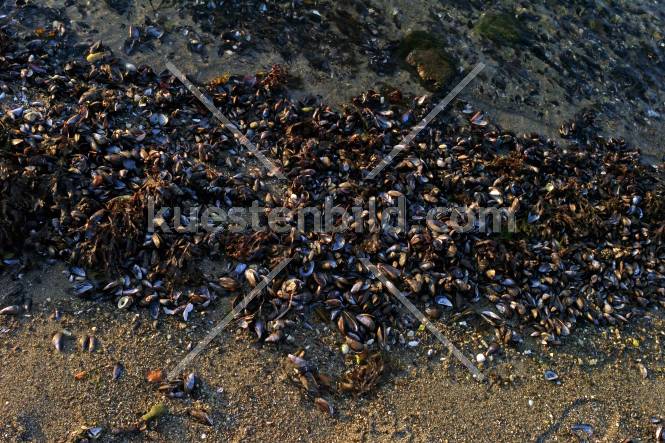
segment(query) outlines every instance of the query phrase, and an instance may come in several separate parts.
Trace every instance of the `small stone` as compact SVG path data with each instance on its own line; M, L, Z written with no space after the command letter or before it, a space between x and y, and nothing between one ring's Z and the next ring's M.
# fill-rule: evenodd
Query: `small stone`
M478 353L476 356L476 360L478 363L482 363L485 362L486 358L486 356L482 353Z

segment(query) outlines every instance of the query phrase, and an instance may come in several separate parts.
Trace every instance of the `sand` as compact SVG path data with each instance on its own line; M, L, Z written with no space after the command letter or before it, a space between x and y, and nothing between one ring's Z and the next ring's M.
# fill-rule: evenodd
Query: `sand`
M333 417L320 411L291 378L286 356L301 349L317 368L337 379L346 368L342 354L333 349L341 344L340 337L313 321L311 330L296 328L291 339L279 345L256 344L252 336L232 324L187 368L196 372L200 382L191 398L167 399L145 380L149 370L173 368L229 308L229 300L222 300L209 312L197 315L187 323L168 317L154 322L145 310L118 310L110 303L97 303L73 298L63 265L40 264L21 279L34 302L31 315L0 318L0 358L4 364L0 376L0 415L3 419L0 435L1 441L61 441L82 426L104 428L100 441L570 441L587 434L573 431L573 425L588 424L593 428L589 441L621 441L627 437L651 442L657 430L651 419L665 415L665 362L663 355L665 314L656 310L626 327L597 330L587 327L575 331L560 347L545 348L530 342L504 351L481 367L489 380L479 384L429 333L418 333L419 346L396 345L386 356L387 368L379 386L369 395L356 398L335 393L328 397L335 409ZM491 333L441 321L437 325L470 356ZM151 423L145 433L113 435L111 429L129 426L159 401L168 406L168 414ZM94 354L80 351L75 340L84 334L96 335L101 344ZM208 427L190 418L188 411L193 407L207 411L214 424ZM71 333L61 354L50 343L53 333L65 330ZM119 380L111 380L111 366L120 361L126 369ZM545 381L543 374L546 369L557 371L559 382ZM50 317L56 307L63 313L59 321ZM79 371L89 372L81 381L73 376ZM648 372L644 379L640 363Z

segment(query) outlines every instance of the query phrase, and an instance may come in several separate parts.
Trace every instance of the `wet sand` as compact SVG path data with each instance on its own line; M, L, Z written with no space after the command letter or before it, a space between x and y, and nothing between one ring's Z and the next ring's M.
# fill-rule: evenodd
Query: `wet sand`
M574 425L589 424L593 432L588 441L622 441L624 437L653 442L656 428L651 419L664 416L665 364L662 351L665 314L658 310L626 327L597 330L590 327L580 328L559 347L546 348L526 343L494 358L483 367L489 382L479 383L428 334L418 332L418 347L398 346L386 356L388 369L378 388L368 396L356 398L335 394L330 397L336 413L331 417L319 411L290 377L286 355L302 349L319 370L337 378L345 368L342 354L333 350L341 344L339 337L325 330L326 325L313 323L313 330L297 329L291 341L276 346L256 344L247 333L230 326L190 365L202 381L189 399L168 400L146 381L147 372L158 368L171 369L229 308L230 300L222 300L214 308L186 324L170 317L153 322L145 310L118 310L110 303L92 303L72 297L62 265L41 265L23 278L28 293L33 297L33 313L29 316L0 318L0 356L4 365L0 375L0 415L4 418L0 434L1 441L65 441L67 435L81 426L100 426L104 430L100 441L478 441L571 441L586 434L572 429ZM490 338L490 332L439 321L438 326L469 355L483 349L479 343ZM149 425L146 433L111 435L111 429L129 426L158 402L164 402L170 412ZM95 335L101 342L96 352L86 353L79 350L75 340L83 334ZM206 410L215 425L207 426L194 421L187 412L193 407ZM64 330L71 333L61 354L51 344L52 333ZM111 366L120 361L126 369L119 380L111 380ZM543 371L555 370L560 382L545 381ZM57 306L63 314L60 320L49 318ZM89 371L81 381L73 377L78 371ZM647 369L644 379L639 364Z

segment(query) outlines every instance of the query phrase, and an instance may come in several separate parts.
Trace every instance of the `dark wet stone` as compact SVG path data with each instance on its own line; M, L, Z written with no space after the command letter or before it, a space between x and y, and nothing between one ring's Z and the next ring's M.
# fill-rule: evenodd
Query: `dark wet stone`
M481 36L490 40L499 45L506 44L510 45L527 44L529 40L527 31L523 25L514 15L507 13L488 12L482 15L474 28L475 32Z
M413 31L406 35L399 44L397 54L400 58L404 59L415 49L423 50L428 49L436 49L443 50L443 44L429 32L423 31Z

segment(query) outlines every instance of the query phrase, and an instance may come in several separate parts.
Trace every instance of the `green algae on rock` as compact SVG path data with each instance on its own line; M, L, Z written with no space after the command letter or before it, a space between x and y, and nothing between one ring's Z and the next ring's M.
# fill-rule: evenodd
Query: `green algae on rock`
M506 13L489 12L483 14L474 28L474 31L479 35L492 41L497 44L504 44L513 45L528 42L528 34L522 23L512 14Z
M415 31L410 33L401 41L397 50L397 56L415 69L424 85L430 89L440 89L454 76L456 68L456 64L450 55L444 50L444 46L442 42L434 37L430 33L423 31Z

